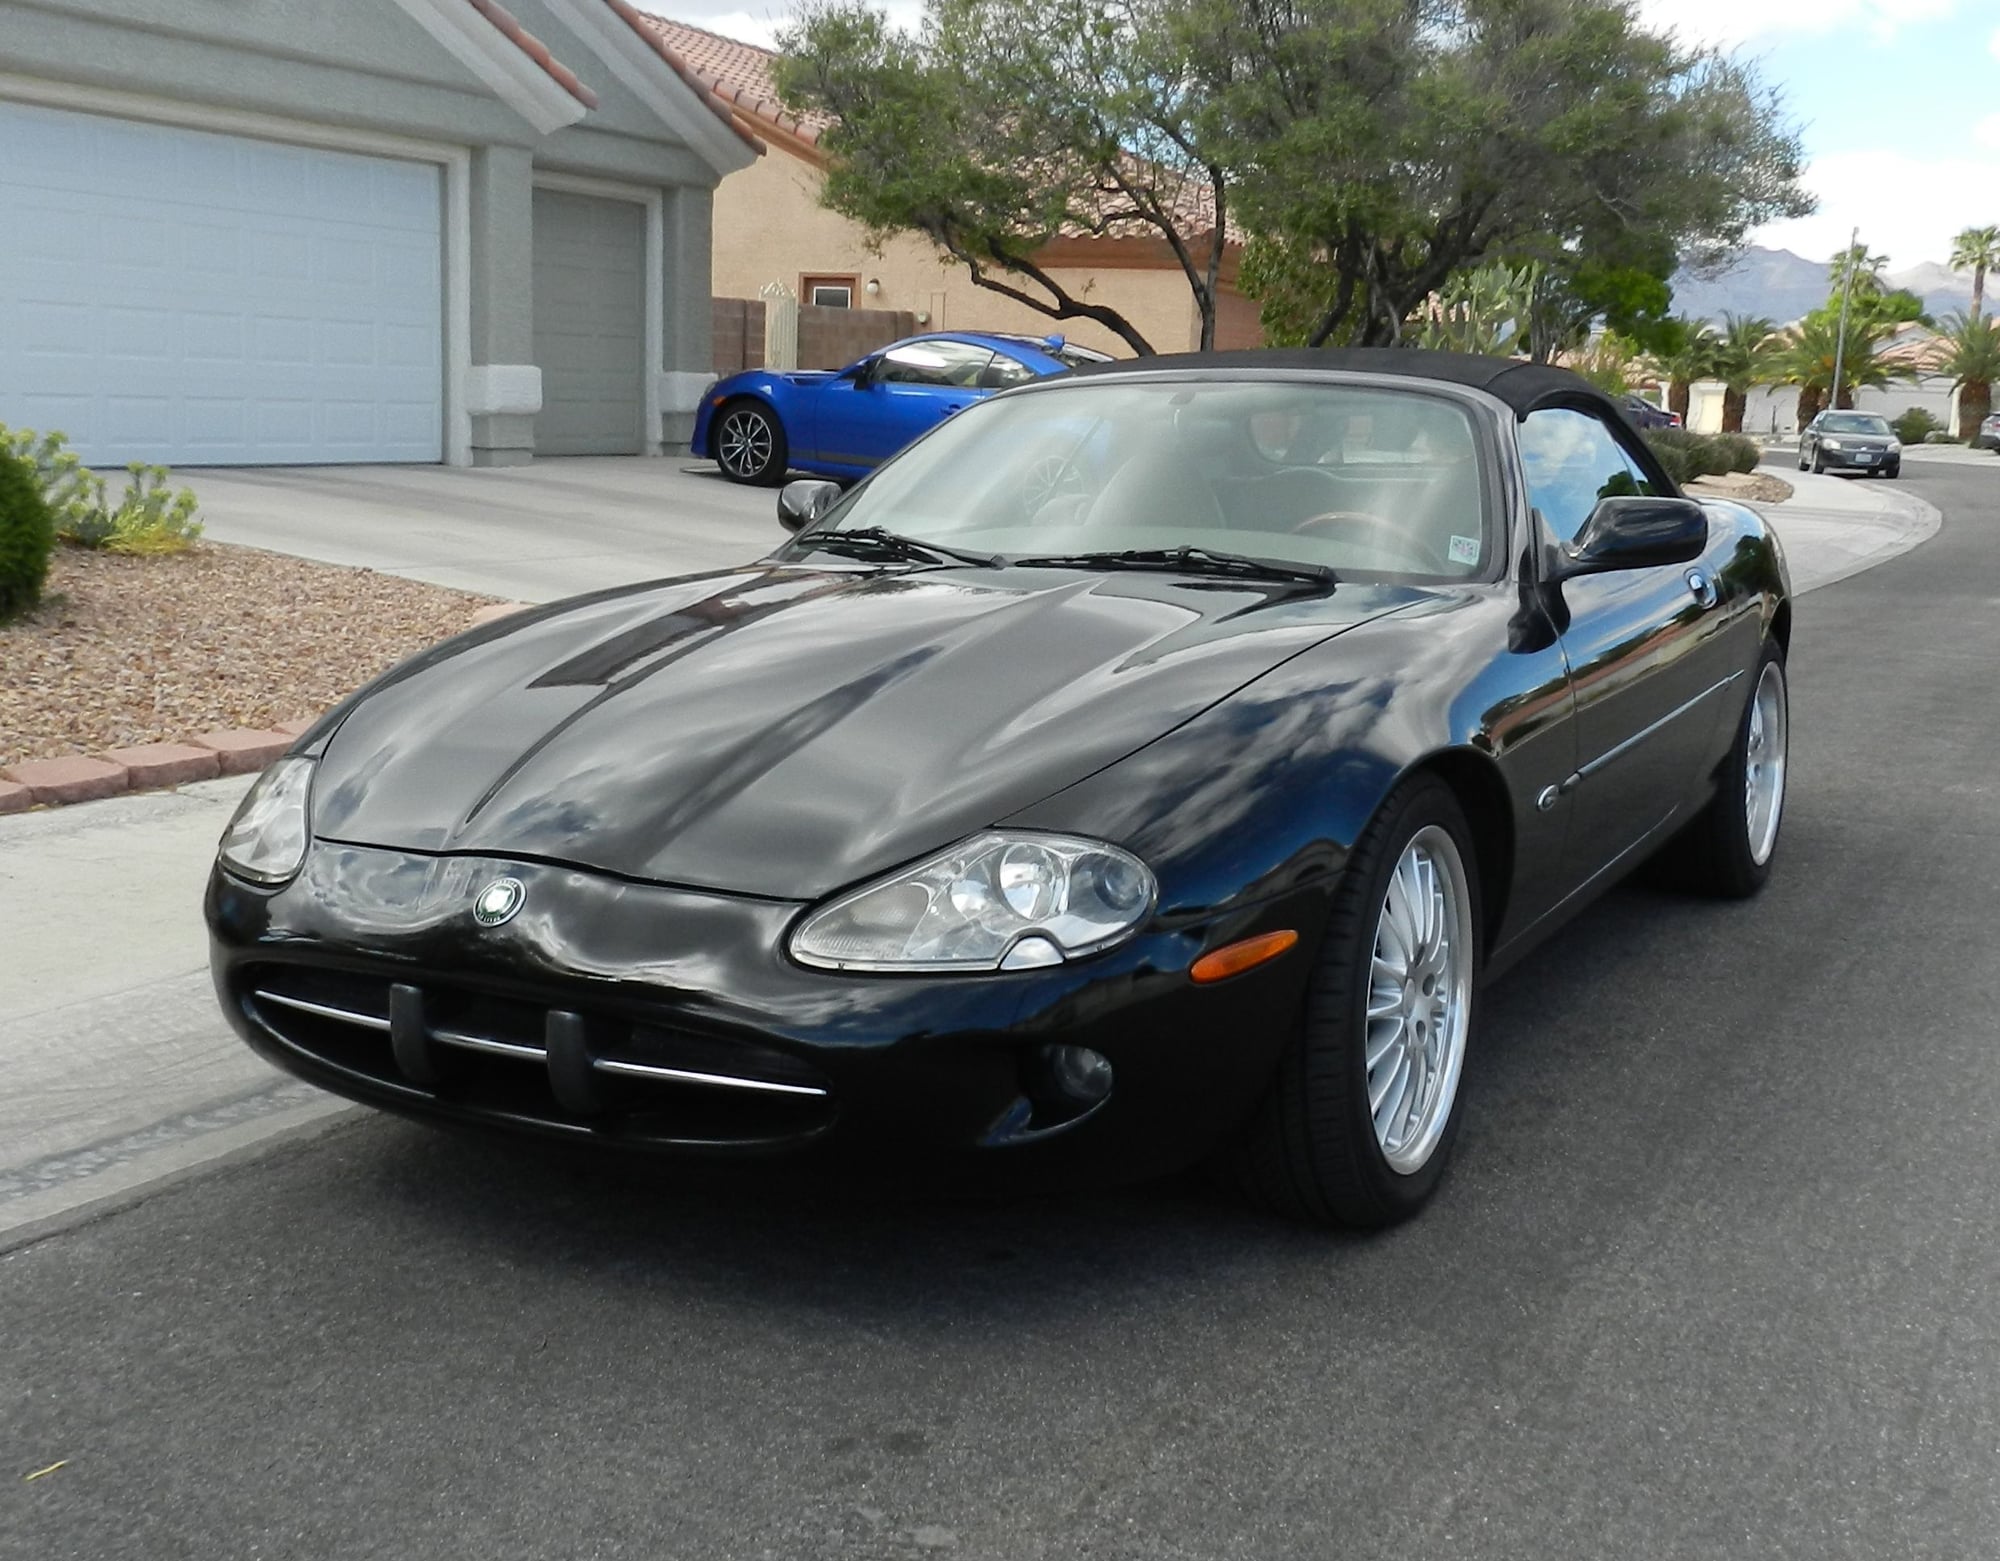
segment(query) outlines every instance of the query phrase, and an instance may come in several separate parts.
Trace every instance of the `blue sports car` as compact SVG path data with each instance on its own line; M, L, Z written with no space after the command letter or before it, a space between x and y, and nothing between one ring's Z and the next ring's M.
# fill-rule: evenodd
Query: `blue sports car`
M714 459L728 479L745 484L776 484L791 468L839 479L860 478L955 411L994 392L1087 363L1110 361L1106 354L1052 337L1038 339L1005 333L929 333L895 342L836 372L751 370L722 379L707 392L698 411L690 447L694 455Z

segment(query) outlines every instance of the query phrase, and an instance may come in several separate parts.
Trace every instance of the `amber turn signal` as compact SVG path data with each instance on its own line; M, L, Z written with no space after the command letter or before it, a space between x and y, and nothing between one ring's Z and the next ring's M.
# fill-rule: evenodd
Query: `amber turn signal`
M1288 929L1262 934L1224 946L1201 957L1189 969L1190 978L1198 984L1212 983L1237 975L1282 955L1298 942L1298 932Z

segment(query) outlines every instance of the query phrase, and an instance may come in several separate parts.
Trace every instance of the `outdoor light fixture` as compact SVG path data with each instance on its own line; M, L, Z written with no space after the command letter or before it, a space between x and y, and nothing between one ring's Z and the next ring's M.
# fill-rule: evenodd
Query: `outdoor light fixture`
M864 287L865 292L872 296L878 294L882 288L879 279L871 277L865 282Z

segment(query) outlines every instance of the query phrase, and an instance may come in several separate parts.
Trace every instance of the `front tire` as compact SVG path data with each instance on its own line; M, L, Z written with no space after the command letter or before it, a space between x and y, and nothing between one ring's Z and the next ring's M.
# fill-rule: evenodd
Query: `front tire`
M1826 466L1823 456L1816 446L1811 459L1810 470L1815 474L1825 474Z
M1716 795L1685 832L1686 852L1681 855L1693 889L1722 898L1748 898L1761 890L1768 879L1778 839L1788 780L1789 703L1783 651L1773 642L1762 653L1735 741L1719 775Z
M718 465L726 477L740 484L768 486L782 478L788 468L788 446L784 430L775 413L757 400L741 399L729 403L717 412L712 439Z
M1477 862L1465 814L1449 787L1434 776L1419 776L1394 791L1357 842L1340 880L1299 1026L1238 1155L1238 1179L1251 1194L1285 1215L1324 1224L1376 1229L1410 1217L1429 1200L1441 1179L1461 1121L1460 1086L1471 1026L1483 928Z

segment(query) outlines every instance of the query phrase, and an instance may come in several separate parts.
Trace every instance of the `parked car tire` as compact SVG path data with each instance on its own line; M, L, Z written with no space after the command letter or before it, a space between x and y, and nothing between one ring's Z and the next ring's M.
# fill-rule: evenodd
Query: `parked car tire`
M1723 898L1747 898L1760 891L1768 878L1782 822L1788 767L1789 707L1783 650L1774 642L1765 648L1731 750L1721 770L1716 795L1665 854L1683 867L1683 881L1689 889Z
M1797 464L1797 469L1801 471L1807 471L1809 463L1807 456L1802 447L1798 455Z
M1825 474L1826 468L1823 456L1816 446L1812 456L1810 470L1816 474Z
M1893 479L1900 477L1900 460L1882 467L1882 476Z
M788 444L782 425L773 412L760 401L744 398L727 404L716 413L713 443L718 465L729 480L750 485L771 485L782 479L788 469Z
M1477 861L1464 812L1450 788L1434 776L1418 776L1393 791L1357 842L1341 879L1310 982L1302 1023L1287 1047L1272 1086L1237 1153L1237 1180L1255 1198L1287 1216L1326 1224L1378 1229L1406 1218L1422 1207L1440 1182L1462 1117L1460 1084L1473 1012L1483 933ZM1429 887L1424 908L1409 898L1413 884ZM1402 940L1417 940L1414 960Z

